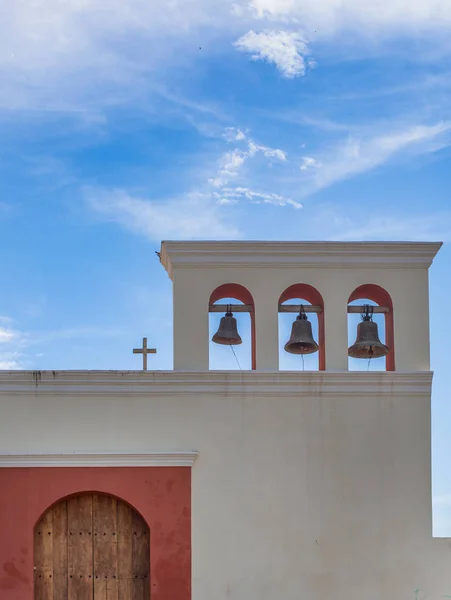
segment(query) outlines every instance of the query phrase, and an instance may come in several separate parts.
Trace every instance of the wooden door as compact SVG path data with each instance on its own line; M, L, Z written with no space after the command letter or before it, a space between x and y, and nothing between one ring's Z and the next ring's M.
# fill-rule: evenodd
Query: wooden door
M34 529L34 600L150 600L150 533L147 525L140 515L128 505L113 497L100 494L82 494L62 501L48 509Z

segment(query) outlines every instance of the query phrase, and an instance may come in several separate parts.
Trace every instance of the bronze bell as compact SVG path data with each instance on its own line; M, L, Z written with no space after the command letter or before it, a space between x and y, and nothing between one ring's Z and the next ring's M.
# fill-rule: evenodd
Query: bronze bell
M373 307L368 305L363 305L362 322L358 324L356 341L348 350L348 355L353 358L365 359L378 358L385 356L389 352L389 348L380 341L378 334L378 326L372 319L373 311Z
M302 305L301 304L300 312L295 321L293 322L291 335L289 341L286 343L284 348L286 352L293 354L311 354L317 352L319 348L318 345L313 338L311 321L309 321Z
M215 343L225 345L238 345L242 343L242 339L238 333L237 326L237 320L233 316L231 310L231 306L229 306L225 315L225 316L221 318L220 324L217 332L213 335L212 340Z

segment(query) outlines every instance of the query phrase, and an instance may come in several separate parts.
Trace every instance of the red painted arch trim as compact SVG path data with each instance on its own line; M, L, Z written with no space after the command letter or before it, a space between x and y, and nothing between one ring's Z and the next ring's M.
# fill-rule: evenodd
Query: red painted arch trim
M364 284L355 289L349 297L348 304L354 301L364 299L368 299L380 306L385 306L389 308L389 312L385 314L385 342L389 349L389 351L386 357L386 371L395 371L395 358L394 335L394 324L393 303L390 294L383 288L376 284Z
M209 304L213 304L224 298L234 298L239 301L252 306L252 309L250 314L251 322L251 366L252 370L256 370L256 339L255 316L255 304L252 295L249 290L240 284L234 283L227 283L219 286L210 294Z
M306 301L313 305L321 307L321 312L317 314L318 318L318 324L319 366L319 371L324 371L326 368L325 343L324 303L323 299L319 291L311 285L303 283L297 283L290 286L283 291L279 299L279 306L288 300L297 299L305 300Z

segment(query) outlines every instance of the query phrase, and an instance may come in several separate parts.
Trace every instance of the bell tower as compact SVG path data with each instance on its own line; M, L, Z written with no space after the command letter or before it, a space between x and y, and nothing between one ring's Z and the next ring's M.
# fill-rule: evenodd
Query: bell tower
M433 373L429 370L428 270L441 244L435 243L227 242L163 241L159 257L174 285L174 370L136 370L0 371L0 600L75 600L119 597L123 600L272 600L279 597L285 600L437 600L450 595L451 539L433 539L431 472L431 394ZM247 359L235 371L231 349ZM139 353L149 352L145 339Z
M252 346L252 370L271 372L279 370L278 316L280 312L299 312L293 330L294 337L285 349L297 353L319 352L319 369L325 371L348 371L348 365L348 313L362 313L363 320L359 327L359 335L349 354L358 358L386 356L387 371L429 371L428 269L440 247L441 243L384 242L209 242L163 241L161 248L161 261L173 283L174 307L174 370L179 371L205 371L209 369L209 336L208 319L209 311L216 310L211 303L222 298L236 297L245 305L239 309L251 312ZM308 336L309 312L318 313L318 338L306 346L300 341L305 332ZM377 339L377 326L373 321L373 312L385 315L385 344ZM311 306L291 308L283 305L284 301L296 297L305 298ZM361 299L370 299L376 306L350 304ZM365 341L368 334L372 336L369 344ZM295 337L302 330L301 338Z

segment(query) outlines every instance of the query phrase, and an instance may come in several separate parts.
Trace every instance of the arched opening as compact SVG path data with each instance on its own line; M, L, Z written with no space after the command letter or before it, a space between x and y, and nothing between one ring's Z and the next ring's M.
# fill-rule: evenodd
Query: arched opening
M378 358L372 358L366 361L361 359L349 357L348 366L349 370L378 370L395 371L394 328L393 303L388 292L380 286L375 284L364 284L353 291L348 300L348 346L351 346L356 340L357 327L361 320L360 310L357 309L365 304L371 306L373 311L372 320L377 324L379 337L380 341L387 346L389 350L386 356ZM349 312L352 306L356 312Z
M150 600L150 530L143 517L127 503L111 495L89 492L65 498L48 508L36 524L34 530L34 599L47 599L75 600L88 597L94 600L119 597L125 600Z
M209 335L210 341L209 368L213 370L256 370L255 317L255 310L253 296L244 286L234 283L228 283L217 287L212 293L209 300ZM231 346L227 344L221 345L212 341L212 337L218 329L221 319L227 311L227 305L231 305L233 316L236 320L238 332L242 340L241 344Z
M325 345L324 322L324 304L322 296L313 286L301 283L292 285L282 292L278 302L279 318L279 370L325 370ZM313 336L319 347L318 352L301 356L288 353L283 349L291 334L293 322L299 312L294 308L303 304L308 319L311 323Z

